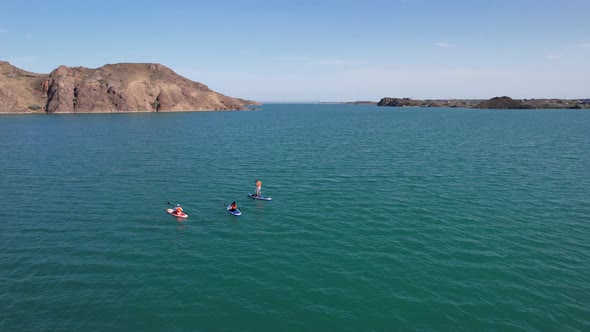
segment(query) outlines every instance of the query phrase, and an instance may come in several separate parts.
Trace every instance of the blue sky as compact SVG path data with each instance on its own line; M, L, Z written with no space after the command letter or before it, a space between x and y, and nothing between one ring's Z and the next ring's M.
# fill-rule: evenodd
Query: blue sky
M28 71L48 73L60 65L96 68L108 63L129 62L158 62L188 78L206 84L212 89L227 95L261 101L334 101L377 100L383 97L444 98L487 98L504 95L520 98L590 98L590 0L441 0L287 1L239 0L229 1L127 1L121 0L51 1L7 0L0 7L0 58Z

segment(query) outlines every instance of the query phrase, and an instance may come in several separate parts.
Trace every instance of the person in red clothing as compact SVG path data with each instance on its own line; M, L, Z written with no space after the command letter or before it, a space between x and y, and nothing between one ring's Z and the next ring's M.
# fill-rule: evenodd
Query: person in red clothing
M183 214L183 210L179 204L177 204L175 210L175 214L179 215Z
M231 203L230 207L230 211L234 212L235 211L237 210L237 206L235 202L235 201Z

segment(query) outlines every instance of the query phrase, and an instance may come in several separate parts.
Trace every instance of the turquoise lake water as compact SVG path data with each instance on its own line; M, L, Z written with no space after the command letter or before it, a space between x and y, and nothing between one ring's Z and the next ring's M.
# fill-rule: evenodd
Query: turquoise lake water
M0 331L384 331L407 330L590 331L590 112L577 110L489 110L380 108L376 106L267 104L258 111L144 114L0 115L0 221ZM165 213L166 201L181 204L190 217L182 223ZM262 193L274 199L268 203L247 198L257 178L263 182ZM235 200L242 211L241 217L230 216L222 205Z

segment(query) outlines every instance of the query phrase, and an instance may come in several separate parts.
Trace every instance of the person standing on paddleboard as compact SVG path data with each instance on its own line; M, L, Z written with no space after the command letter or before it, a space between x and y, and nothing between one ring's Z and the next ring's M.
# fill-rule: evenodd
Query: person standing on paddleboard
M262 184L261 181L257 180L255 180L256 186L256 188L254 196L258 197L261 196L261 188Z

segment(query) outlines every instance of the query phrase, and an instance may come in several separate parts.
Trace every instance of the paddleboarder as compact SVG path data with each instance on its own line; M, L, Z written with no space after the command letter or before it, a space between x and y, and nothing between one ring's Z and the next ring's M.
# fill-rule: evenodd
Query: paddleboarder
M255 180L256 186L256 187L255 191L254 196L257 197L261 196L261 188L262 184L261 181L257 180Z

